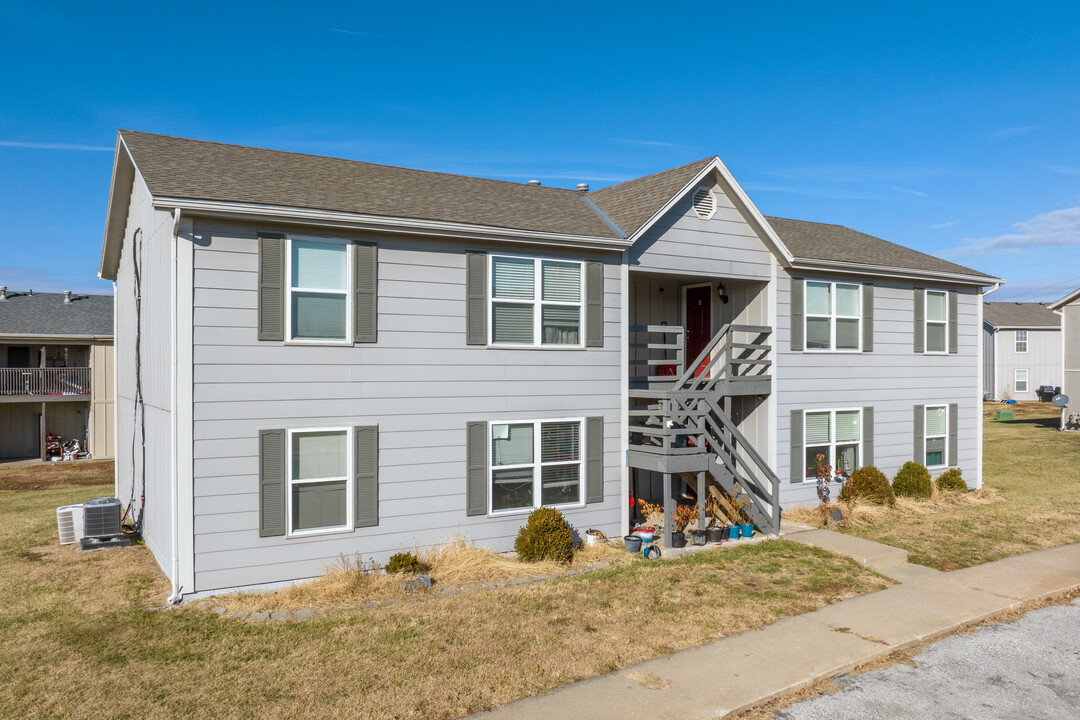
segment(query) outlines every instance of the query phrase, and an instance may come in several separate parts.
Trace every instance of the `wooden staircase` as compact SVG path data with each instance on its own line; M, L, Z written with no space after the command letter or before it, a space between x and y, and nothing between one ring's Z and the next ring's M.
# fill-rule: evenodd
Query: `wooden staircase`
M664 474L665 516L670 517L676 505L670 488L673 474L696 486L699 510L704 517L709 478L735 500L747 500L743 510L759 529L770 534L779 531L779 477L731 419L732 397L771 394L770 327L728 324L721 328L697 357L688 363L683 363L682 328L669 326L631 326L631 332L645 340L629 344L637 356L630 364L647 369L646 373L631 377L629 421L629 466ZM670 544L670 522L665 522L665 541ZM649 336L661 336L658 341L650 342Z

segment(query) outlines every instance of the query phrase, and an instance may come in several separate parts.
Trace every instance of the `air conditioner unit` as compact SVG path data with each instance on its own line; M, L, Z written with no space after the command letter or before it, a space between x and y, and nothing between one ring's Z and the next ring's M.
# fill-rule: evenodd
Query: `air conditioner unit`
M121 505L119 499L108 497L101 497L86 501L83 505L84 538L102 539L116 537L122 535L121 522Z
M64 545L77 543L82 539L84 531L84 522L83 505L59 506L56 511L60 544Z

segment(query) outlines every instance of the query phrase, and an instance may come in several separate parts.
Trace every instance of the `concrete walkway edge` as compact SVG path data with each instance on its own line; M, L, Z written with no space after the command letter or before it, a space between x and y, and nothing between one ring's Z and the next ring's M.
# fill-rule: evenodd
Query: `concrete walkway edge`
M728 717L805 686L844 673L870 661L953 632L962 627L1040 599L1080 589L1080 543L1037 551L957 571L915 577L893 587L826 606L808 614L786 618L759 630L751 630L560 688L540 696L523 699L473 718L508 720L549 720L553 717L587 717L591 720L619 720L638 715L684 720ZM894 559L883 558L888 566Z

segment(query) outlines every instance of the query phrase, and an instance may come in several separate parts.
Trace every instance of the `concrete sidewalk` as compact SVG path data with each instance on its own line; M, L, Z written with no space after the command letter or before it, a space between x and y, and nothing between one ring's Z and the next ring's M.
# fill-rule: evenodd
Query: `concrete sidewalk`
M960 627L1044 597L1080 588L1080 543L1076 544L1038 551L949 573L909 571L914 567L879 549L861 545L840 554L864 551L874 556L865 566L876 564L908 577L894 587L827 606L809 614L787 618L762 629L749 631L622 669L614 673L576 683L539 696L528 698L474 717L495 720L549 720L562 717L621 720L635 716L678 719L717 718L743 711L810 683L848 671L871 660L928 639L946 635ZM790 540L823 546L842 541L810 530L786 535Z

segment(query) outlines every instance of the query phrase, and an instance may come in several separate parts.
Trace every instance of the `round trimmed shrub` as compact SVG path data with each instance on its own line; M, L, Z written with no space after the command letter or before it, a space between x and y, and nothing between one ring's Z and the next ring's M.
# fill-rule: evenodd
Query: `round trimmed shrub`
M935 479L935 487L940 491L951 491L968 492L967 483L963 480L961 470L957 468L953 468L945 471Z
M391 556L385 568L387 573L419 573L424 572L427 568L423 562L421 562L417 555L411 552L401 552Z
M515 549L519 559L525 562L537 562L545 560L567 563L572 557L573 532L561 512L552 508L541 507L531 512L525 525L520 529L515 542Z
M893 491L898 496L909 497L917 499L929 499L932 494L931 476L926 467L919 463L912 461L908 461L899 470L893 481Z
M852 502L858 499L873 504L893 506L895 503L895 496L887 478L876 466L865 466L853 472L846 481L839 497L841 501Z

